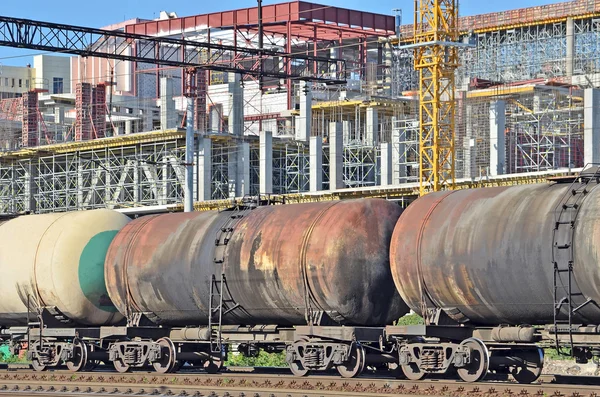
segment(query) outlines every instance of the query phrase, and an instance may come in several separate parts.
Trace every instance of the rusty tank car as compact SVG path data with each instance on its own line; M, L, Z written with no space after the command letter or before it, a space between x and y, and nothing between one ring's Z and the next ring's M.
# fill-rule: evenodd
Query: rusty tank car
M393 233L390 252L392 273L399 292L411 309L423 315L429 324L421 339L407 339L400 329L394 330L402 341L399 349L401 369L410 379L419 379L427 373L446 370L446 365L431 366L431 362L422 358L438 353L440 362L450 363L457 368L459 376L465 380L480 380L489 370L512 374L519 382L528 383L538 378L544 363L543 351L535 345L542 341L554 343L558 347L569 347L580 363L600 359L600 329L594 325L600 323L600 281L598 240L600 236L600 190L597 186L600 174L592 168L574 178L565 178L556 183L450 191L431 193L416 200L403 213ZM457 330L467 330L468 340L456 335Z
M211 289L222 281L228 307L222 319L223 324L266 324L289 325L307 324L307 316L321 316L321 324L386 325L408 311L394 287L389 267L389 240L401 210L397 205L380 199L338 202L266 206L254 209L243 217L229 211L169 214L142 217L129 223L116 237L107 254L106 278L109 296L121 313L140 312L153 323L173 325L206 325L209 321Z
M572 315L572 322L587 324L600 322L600 308L587 299L600 302L598 258L600 253L595 242L600 235L599 211L600 205L600 189L562 183L452 191L428 194L411 204L403 214L394 231L391 248L391 263L393 276L401 295L411 308L421 314L423 307L440 308L451 318L460 323L468 322L477 325L514 324L548 324L554 321L554 303L560 304L560 299L568 298L573 308L580 306ZM571 296L568 296L569 261L573 263ZM560 314L563 320L567 318L568 305L562 304ZM557 297L554 296L555 263L557 268Z
M0 239L2 246L0 253L0 270L4 287L0 301L0 326L26 325L29 316L35 317L37 307L45 307L52 311L52 315L63 320L88 325L99 325L114 324L123 318L109 299L106 289L104 277L104 259L110 243L119 230L128 223L129 217L107 209L76 212L22 216L6 221L0 225Z

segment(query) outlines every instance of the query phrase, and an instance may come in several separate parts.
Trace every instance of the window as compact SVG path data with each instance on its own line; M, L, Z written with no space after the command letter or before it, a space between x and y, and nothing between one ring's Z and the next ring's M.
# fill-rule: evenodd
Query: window
M63 78L55 77L53 79L53 94L62 94L63 92Z
M15 86L15 79L14 78L10 79L12 80L11 88L14 88Z
M22 79L18 79L18 87L21 88L22 88Z
M30 85L28 78L26 81L25 79L25 86L28 90L29 89L29 85Z
M9 79L7 78L5 78L5 84L4 84L7 88L9 85Z

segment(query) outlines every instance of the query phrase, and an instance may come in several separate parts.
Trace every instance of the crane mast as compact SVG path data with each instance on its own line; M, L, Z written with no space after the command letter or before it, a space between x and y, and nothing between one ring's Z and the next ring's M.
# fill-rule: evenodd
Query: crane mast
M420 196L429 192L453 188L455 184L455 73L458 63L458 0L415 0L414 38L415 56L415 68L419 73L419 168Z

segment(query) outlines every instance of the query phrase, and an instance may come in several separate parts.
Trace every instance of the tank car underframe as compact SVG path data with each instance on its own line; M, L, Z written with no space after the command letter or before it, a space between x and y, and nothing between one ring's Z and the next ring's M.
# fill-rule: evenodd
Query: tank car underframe
M569 330L567 324L558 326L552 325L548 325L541 330L542 338L546 345L553 347L558 343L558 353L565 355L570 355L574 357L578 363L585 364L591 361L600 366L600 326L596 325L590 325L586 326L577 324L573 324Z
M519 383L532 383L542 374L544 352L535 343L540 337L532 327L511 327L477 328L454 326L434 326L416 325L414 326L387 326L385 332L387 342L394 345L399 365L398 376L419 381L429 374L443 374L454 368L459 377L466 382L480 382L490 372L506 375L511 374Z
M513 375L518 382L531 383L540 376L543 365L543 352L536 344L545 340L552 340L554 336L532 327L516 327L474 328L459 326L399 326L377 327L329 326L297 326L293 328L284 328L273 325L256 326L222 326L220 351L215 351L214 334L205 326L196 327L124 326L80 327L70 326L14 327L3 330L2 334L9 337L16 349L28 342L28 356L37 371L64 364L73 371L88 371L99 363L111 364L121 373L135 368L152 367L159 373L176 372L184 362L213 373L220 370L232 345L237 345L240 352L247 356L255 356L261 349L271 353L285 351L287 361L292 372L299 376L334 368L344 377L357 377L367 366L379 369L396 369L397 376L417 380L429 374L442 374L455 369L462 380L472 382L482 380L488 372ZM594 333L575 341L580 344L587 340L598 340L599 332Z

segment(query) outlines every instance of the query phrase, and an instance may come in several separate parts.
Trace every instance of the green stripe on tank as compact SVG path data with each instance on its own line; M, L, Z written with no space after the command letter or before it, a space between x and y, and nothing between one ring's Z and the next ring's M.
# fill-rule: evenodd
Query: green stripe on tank
M110 244L118 231L112 230L99 233L92 237L86 245L81 253L78 272L80 287L86 298L96 307L107 312L118 312L110 299L106 288L104 270L106 256Z

